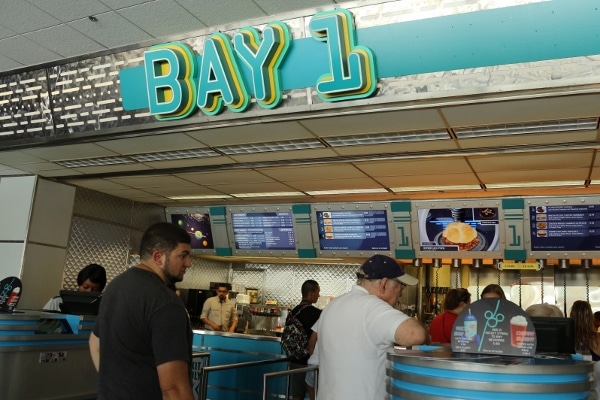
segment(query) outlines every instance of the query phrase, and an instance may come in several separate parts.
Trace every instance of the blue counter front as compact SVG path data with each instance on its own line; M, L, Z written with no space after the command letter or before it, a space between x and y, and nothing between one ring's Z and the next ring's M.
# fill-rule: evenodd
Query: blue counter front
M456 353L443 349L430 351L395 350L387 355L390 363L387 373L390 378L387 390L392 400L431 399L493 399L532 400L536 399L555 400L588 399L594 386L593 377L593 361L576 361L569 358L550 357L546 356L525 357Z
M263 374L287 370L288 366L285 355L281 348L280 339L276 337L194 330L193 348L194 352L206 352L210 353L209 367L269 360L282 360L270 364L247 367L239 367L218 371L211 371L208 375L208 384L207 399L232 400L262 400L263 386ZM275 380L269 384L268 393L275 393L285 395L286 387L286 380L284 378ZM196 379L194 379L194 391L198 394L200 389Z

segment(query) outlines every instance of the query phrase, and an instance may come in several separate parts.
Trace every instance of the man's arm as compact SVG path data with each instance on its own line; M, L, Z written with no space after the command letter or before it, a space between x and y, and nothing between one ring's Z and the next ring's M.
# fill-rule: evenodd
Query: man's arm
M409 318L404 321L396 328L395 335L395 343L405 346L410 346L418 344L422 344L429 341L429 337L426 331L422 325L413 318Z
M314 351L317 340L317 332L313 331L308 341L307 347L309 351L309 354L312 355Z
M163 400L194 400L194 398L188 374L188 363L182 360L175 360L158 365L157 369L160 387L163 395Z
M92 360L93 363L95 367L96 371L99 371L100 353L100 341L98 337L93 333L91 333L89 340L89 347Z
M217 331L221 331L221 327L209 319L208 317L210 313L210 298L205 301L205 302L203 306L200 318L204 325L206 325L210 326L213 330Z

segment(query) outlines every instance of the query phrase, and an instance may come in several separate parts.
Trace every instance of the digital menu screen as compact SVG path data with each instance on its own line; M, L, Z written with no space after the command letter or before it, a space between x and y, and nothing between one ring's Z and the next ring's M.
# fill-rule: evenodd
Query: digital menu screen
M531 241L531 250L536 251L587 251L600 250L600 205L543 205L543 206L529 206Z
M210 221L210 215L207 213L191 213L189 214L172 214L170 215L172 223L177 225L187 231L191 238L191 249L214 249L213 239Z
M454 251L499 251L500 236L498 207L466 207L464 208L431 208L418 210L419 245L421 251Z
M342 210L338 211L316 211L316 218L320 250L347 250L370 251L386 251L390 250L390 241L386 210Z
M232 213L231 216L235 248L239 250L296 250L296 243L293 224L293 217L292 212L250 212L248 213Z

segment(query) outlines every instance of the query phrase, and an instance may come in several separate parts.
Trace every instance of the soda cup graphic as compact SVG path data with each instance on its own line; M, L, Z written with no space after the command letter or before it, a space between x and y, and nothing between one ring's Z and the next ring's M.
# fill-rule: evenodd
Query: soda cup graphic
M526 334L527 326L527 320L523 315L518 315L512 317L510 321L510 326L511 344L513 347L520 348L523 342L523 340Z
M465 316L464 323L464 332L465 338L469 341L473 341L475 337L477 334L477 318L473 315L471 313L471 309L469 309L469 314Z

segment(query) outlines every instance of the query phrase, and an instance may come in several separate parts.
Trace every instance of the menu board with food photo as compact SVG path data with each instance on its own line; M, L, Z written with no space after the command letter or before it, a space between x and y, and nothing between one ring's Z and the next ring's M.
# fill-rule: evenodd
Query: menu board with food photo
M418 209L419 246L421 251L444 252L456 252L499 251L500 244L498 207L464 207L462 208L438 208Z
M558 205L541 205L529 207L531 246L531 251L600 251L600 205L588 204L562 204Z

